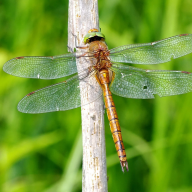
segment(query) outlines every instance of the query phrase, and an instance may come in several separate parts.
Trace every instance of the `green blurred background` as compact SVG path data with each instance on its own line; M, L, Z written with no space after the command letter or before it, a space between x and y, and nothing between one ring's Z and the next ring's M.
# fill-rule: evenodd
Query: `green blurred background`
M52 1L40 0L0 0L0 120L0 192L48 192L57 191L68 192L73 191L77 192L81 191L81 169L82 159L81 136L81 121L80 108L67 111L32 115L19 113L16 107L21 98L29 92L63 80L43 80L27 79L10 76L2 71L3 64L8 60L17 56L27 56L38 55L45 56L62 54L67 52L68 0L56 0ZM114 99L122 128L123 138L127 154L130 172L122 173L118 158L111 135L107 118L105 113L105 123L108 183L109 191L118 192L192 192L192 120L191 116L192 110L192 93L183 95L161 98L157 97L153 100L144 100L128 99L114 96ZM99 0L100 27L106 38L109 48L127 44L150 42L183 33L192 33L192 0L186 0L108 0ZM147 69L165 69L192 71L192 54L164 64L144 66L134 65Z

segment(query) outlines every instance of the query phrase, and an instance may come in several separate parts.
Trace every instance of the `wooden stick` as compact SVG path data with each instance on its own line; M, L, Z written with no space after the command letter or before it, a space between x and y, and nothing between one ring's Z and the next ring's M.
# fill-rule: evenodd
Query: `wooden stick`
M95 101L91 103L81 107L82 125L83 154L82 186L82 192L108 192L107 183L106 158L105 140L104 123L104 109L103 98L102 96ZM88 1L86 0L69 0L69 9L68 32L68 42L69 50L73 50L77 45L80 46L84 45L83 39L90 29L95 28L99 29L98 10L98 4L97 0ZM89 90L89 85L94 86L95 91L101 92L101 89L95 78L91 78L88 84L83 81L80 82L80 90L83 91L87 90L87 94L81 95L81 102L83 103L92 98L94 93ZM81 70L86 69L91 65L90 61L84 58L77 58L77 67L78 71L83 71ZM78 51L82 52L82 50L77 49L77 53Z

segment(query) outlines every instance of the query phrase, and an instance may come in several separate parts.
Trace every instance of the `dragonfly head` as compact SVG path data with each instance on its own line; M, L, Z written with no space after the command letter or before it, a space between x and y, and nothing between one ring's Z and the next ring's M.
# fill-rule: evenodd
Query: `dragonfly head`
M103 35L101 32L100 33L98 29L90 29L87 34L86 34L84 38L84 42L85 44L89 43L93 41L99 40L104 41L105 39L104 33Z

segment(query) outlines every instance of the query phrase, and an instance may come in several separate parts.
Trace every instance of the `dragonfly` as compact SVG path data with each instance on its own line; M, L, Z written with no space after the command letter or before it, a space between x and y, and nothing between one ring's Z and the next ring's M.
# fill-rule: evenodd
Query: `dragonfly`
M19 77L45 79L54 79L68 76L74 74L74 75L65 81L34 91L26 95L18 104L18 111L25 113L43 113L57 111L63 111L82 106L94 101L103 95L104 100L110 127L122 170L126 169L128 172L128 165L119 122L114 102L112 97L112 93L122 97L140 99L153 99L156 94L162 97L187 93L192 91L192 76L190 72L183 71L157 70L146 70L127 65L130 64L155 64L164 63L176 58L186 55L192 52L192 34L183 34L171 37L158 41L149 43L126 45L114 48L109 50L105 41L105 35L96 29L90 29L84 38L84 43L88 50L83 53L76 52L55 56L23 56L14 58L8 61L4 64L3 69L6 73ZM76 61L80 58L90 60L91 66L81 71L77 71ZM93 94L88 100L83 103L81 101L81 95L87 95L87 91L91 91ZM88 89L79 90L81 81L87 83ZM92 86L91 81L95 81L100 85L101 89L97 90Z

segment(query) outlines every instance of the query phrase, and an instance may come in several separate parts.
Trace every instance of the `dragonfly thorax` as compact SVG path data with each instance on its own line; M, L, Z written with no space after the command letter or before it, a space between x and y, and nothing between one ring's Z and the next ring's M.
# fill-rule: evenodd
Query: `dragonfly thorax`
M106 51L108 51L108 49L107 45L105 41L98 40L96 41L97 40L93 41L90 43L89 44L89 52Z
M111 63L110 59L109 58L109 51L107 46L105 42L106 41L94 41L89 44L89 55L92 56L93 56L92 63L93 61L93 65L97 70L106 69L110 68L112 64Z

